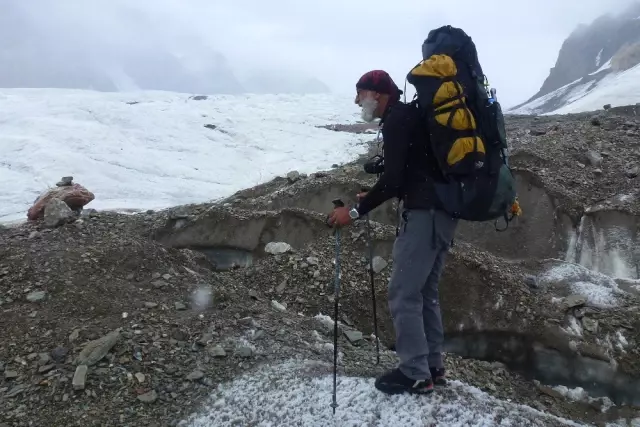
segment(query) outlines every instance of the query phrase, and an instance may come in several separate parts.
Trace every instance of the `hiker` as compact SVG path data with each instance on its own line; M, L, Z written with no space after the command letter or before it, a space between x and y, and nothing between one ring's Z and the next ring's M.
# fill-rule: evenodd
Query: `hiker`
M400 101L401 91L386 71L374 70L363 75L356 84L357 95L354 102L362 108L362 118L370 122L379 117L383 141L384 167L376 184L365 194L359 194L359 204L354 207L336 207L327 221L332 226L343 227L364 216L389 199L398 198L403 202L402 218L393 249L393 269L388 291L388 301L396 336L396 353L400 360L398 368L383 375L376 380L375 385L380 391L391 394L406 392L415 393L430 393L435 385L446 385L442 351L444 337L437 284L443 271L446 255L455 232L458 221L434 205L430 180L437 176L437 166L429 153L428 134L416 107Z
M427 393L433 391L433 386L446 384L442 355L443 331L438 292L438 281L443 271L446 254L451 244L459 220L474 222L495 221L496 232L506 230L511 220L522 214L517 198L515 180L508 163L508 145L501 106L482 69L474 42L462 29L447 25L430 31L422 46L422 61L408 72L407 81L416 88L416 99L408 104L400 101L401 92L386 72L379 70L370 71L361 77L356 86L357 94L355 102L363 108L362 117L370 122L379 117L383 138L383 156L373 169L381 173L379 180L368 193L359 196L359 204L352 208L336 207L328 219L329 224L340 227L362 217L387 200L396 197L404 203L393 251L393 270L389 288L389 305L396 335L396 352L400 360L398 368L376 379L376 387L386 393ZM502 218L507 226L499 230L498 223Z

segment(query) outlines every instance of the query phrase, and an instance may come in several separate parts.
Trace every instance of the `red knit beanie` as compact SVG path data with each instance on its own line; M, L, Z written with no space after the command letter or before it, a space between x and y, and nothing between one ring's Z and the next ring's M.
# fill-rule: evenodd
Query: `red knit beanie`
M388 94L392 100L399 100L400 95L404 92L398 88L388 73L382 70L373 70L364 74L357 82L356 87L358 89L374 91L383 94Z

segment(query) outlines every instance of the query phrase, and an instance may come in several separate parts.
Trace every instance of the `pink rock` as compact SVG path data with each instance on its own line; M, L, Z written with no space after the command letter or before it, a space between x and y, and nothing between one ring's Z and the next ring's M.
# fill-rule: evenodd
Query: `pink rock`
M54 198L57 198L63 201L68 205L70 209L75 210L82 208L89 203L95 198L94 194L79 184L71 184L73 185L52 188L38 198L28 212L27 216L29 220L34 220L42 218L44 215L44 209L48 202Z

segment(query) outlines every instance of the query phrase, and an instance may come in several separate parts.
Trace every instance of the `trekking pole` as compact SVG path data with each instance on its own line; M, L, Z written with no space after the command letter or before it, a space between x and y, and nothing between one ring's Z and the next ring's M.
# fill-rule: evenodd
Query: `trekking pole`
M377 319L377 308L375 290L373 263L373 246L369 216L367 213L366 217L365 230L369 254L369 261L370 279L374 324L374 332L376 343L376 364L380 364L380 358L379 341ZM366 187L362 187L360 192L367 193L370 189Z
M335 260L336 264L335 271L334 298L334 352L333 375L333 399L332 404L333 412L334 416L338 405L337 402L337 369L338 347L338 327L339 305L340 277L340 229L336 227L335 236ZM340 199L335 199L333 202L334 208L346 206Z

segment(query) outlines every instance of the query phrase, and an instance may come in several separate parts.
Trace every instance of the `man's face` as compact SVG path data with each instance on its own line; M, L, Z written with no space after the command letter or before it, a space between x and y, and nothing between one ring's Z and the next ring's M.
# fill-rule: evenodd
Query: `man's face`
M379 99L379 94L376 92L369 90L357 89L357 95L356 93L355 103L360 106L362 107L362 101L367 98L371 98L375 100Z
M362 111L361 115L363 120L367 122L371 122L379 116L378 111L380 94L376 92L368 90L364 90L358 89L357 94L355 99L355 103L361 107Z

